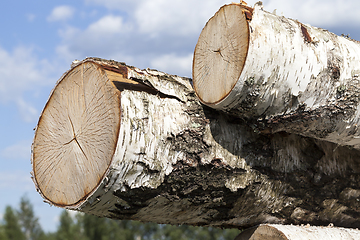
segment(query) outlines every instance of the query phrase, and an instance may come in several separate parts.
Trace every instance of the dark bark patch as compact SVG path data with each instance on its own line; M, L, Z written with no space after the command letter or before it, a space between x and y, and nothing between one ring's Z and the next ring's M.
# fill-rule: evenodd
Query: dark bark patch
M304 25L300 23L301 29L305 42L310 43L312 42L312 39L310 35L307 30L307 29Z
M203 208L204 220L207 215L211 213L211 222L200 222L196 225L209 225L214 221L225 221L233 217L230 212L238 198L243 194L242 189L234 193L225 186L226 179L230 176L234 176L234 171L237 174L243 174L245 170L239 169L231 169L222 165L215 159L214 164L199 165L195 167L189 167L187 164L175 170L165 178L163 183L155 189L144 187L136 188L132 189L128 188L124 191L116 191L114 195L125 201L127 206L116 204L117 209L111 210L112 218L142 220L132 218L142 209L149 207L150 200L160 197L166 198L170 203L182 202L190 202L192 207L198 207ZM175 224L174 219L166 219L166 213L160 220L164 223L168 223ZM187 210L180 209L171 209L175 212L178 211L182 213ZM161 209L151 209L151 211L164 211ZM186 223L185 215L178 218L184 218L183 222ZM178 219L175 221L181 221Z

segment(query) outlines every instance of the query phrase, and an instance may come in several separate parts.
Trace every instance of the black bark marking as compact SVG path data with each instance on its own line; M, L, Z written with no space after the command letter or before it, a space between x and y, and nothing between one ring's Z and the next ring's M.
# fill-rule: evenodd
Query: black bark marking
M176 96L165 94L161 92L156 89L145 84L140 80L132 78L131 79L133 80L140 83L141 84L135 84L117 81L113 81L113 82L116 87L120 92L125 90L125 89L129 90L142 92L146 92L150 94L159 96L161 98L165 98L176 99L177 101L184 102Z

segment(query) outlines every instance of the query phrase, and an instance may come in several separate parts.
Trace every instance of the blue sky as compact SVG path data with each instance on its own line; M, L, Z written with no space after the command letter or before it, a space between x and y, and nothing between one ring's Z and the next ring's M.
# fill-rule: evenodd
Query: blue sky
M142 68L155 68L165 72L191 77L192 54L200 32L205 23L222 5L231 2L220 0L86 0L59 1L37 0L28 1L22 0L0 1L0 131L0 220L6 205L17 207L21 197L25 194L29 197L44 229L49 232L55 230L58 223L58 216L61 210L43 203L41 198L37 193L30 178L30 150L36 124L40 113L57 79L67 70L74 59L82 59L88 56L93 56L120 61ZM265 10L272 12L276 8L276 13L315 26L327 29L338 34L348 34L356 40L360 40L360 1L339 0L264 0ZM256 1L248 1L252 7Z

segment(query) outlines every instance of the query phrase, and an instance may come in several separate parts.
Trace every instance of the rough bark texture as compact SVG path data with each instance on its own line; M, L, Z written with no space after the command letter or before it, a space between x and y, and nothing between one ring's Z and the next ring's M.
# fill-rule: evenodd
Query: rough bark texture
M360 58L360 43L354 40L338 36L325 30L303 24L298 21L275 15L263 10L259 2L253 9L240 4L224 5L206 25L201 34L194 53L193 74L193 79L196 92L204 104L250 121L262 132L271 133L283 131L289 132L353 147L360 148L360 131L358 127L360 119L359 90ZM207 101L206 93L210 93L217 98ZM232 86L226 86L225 80ZM223 25L227 27L218 27Z
M307 239L316 240L349 240L360 239L360 231L356 229L337 228L332 226L322 227L316 227L308 225L297 226L291 225L264 224L263 224L256 227L250 228L244 231L235 238L235 240L303 240Z
M119 92L108 98L108 102L120 100L121 120L115 149L109 144L110 152L114 152L106 171L92 191L86 192L73 203L60 204L53 200L60 194L56 186L66 191L76 185L79 178L70 174L64 179L51 178L45 185L41 185L34 169L34 182L41 195L51 204L100 216L119 219L127 219L172 224L187 224L199 226L209 226L247 228L263 223L327 225L332 222L335 226L356 227L360 226L360 152L354 149L315 139L284 132L272 134L260 134L255 126L241 119L230 116L202 105L192 89L190 79L170 75L150 69L142 70L112 61L90 58L77 63L60 79L47 104L47 108L51 108L51 98L61 90L60 85L62 81L73 81L71 73L75 70L90 65L97 66L93 76L99 76L98 81L107 81L113 79L113 87ZM74 162L72 168L58 163L60 159L55 156L46 160L51 162L47 171L71 172L85 160L75 155L65 160ZM51 150L37 140L37 134L43 123L39 121L33 146L32 162L34 167L41 165L45 160L37 156L37 151ZM81 143L89 162L95 161L88 149L97 148L85 141ZM60 129L54 128L55 134L48 135L48 140L56 142L56 137L67 133ZM82 178L98 174L95 167L83 173ZM54 189L50 194L44 194L44 186L52 185ZM62 149L65 143L59 143L58 149Z

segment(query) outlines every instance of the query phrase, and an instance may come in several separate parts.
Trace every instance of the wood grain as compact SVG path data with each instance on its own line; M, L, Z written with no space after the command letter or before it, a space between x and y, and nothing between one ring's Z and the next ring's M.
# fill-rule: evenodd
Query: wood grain
M219 102L227 96L237 82L244 66L245 61L248 49L249 40L248 23L240 5L238 4L231 4L223 7L208 21L201 33L195 49L193 63L193 78L194 88L198 96L204 103L212 105Z
M262 134L246 121L202 105L195 95L189 79L149 69L142 70L112 61L90 58L79 62L63 76L55 87L40 119L33 146L33 162L35 186L47 202L53 205L109 218L148 221L159 223L236 228L247 228L265 223L327 225L331 222L336 226L357 228L360 224L359 197L360 151L328 142L287 133ZM116 122L111 116L118 116Z
M360 148L360 130L359 126L360 106L359 101L360 91L359 82L360 43L356 41L336 35L326 30L301 23L297 21L264 11L262 4L258 2L252 11L242 5L236 4L225 5L209 20L201 33L194 53L193 72L194 89L203 104L247 120L260 132L265 133L287 132L332 142L338 144L356 148ZM244 12L252 13L245 21Z
M118 92L103 70L93 63L85 63L69 71L60 81L53 91L41 115L36 131L33 147L33 165L35 178L40 190L47 199L57 205L71 206L84 200L98 185L110 165L117 141L120 121L120 101Z

